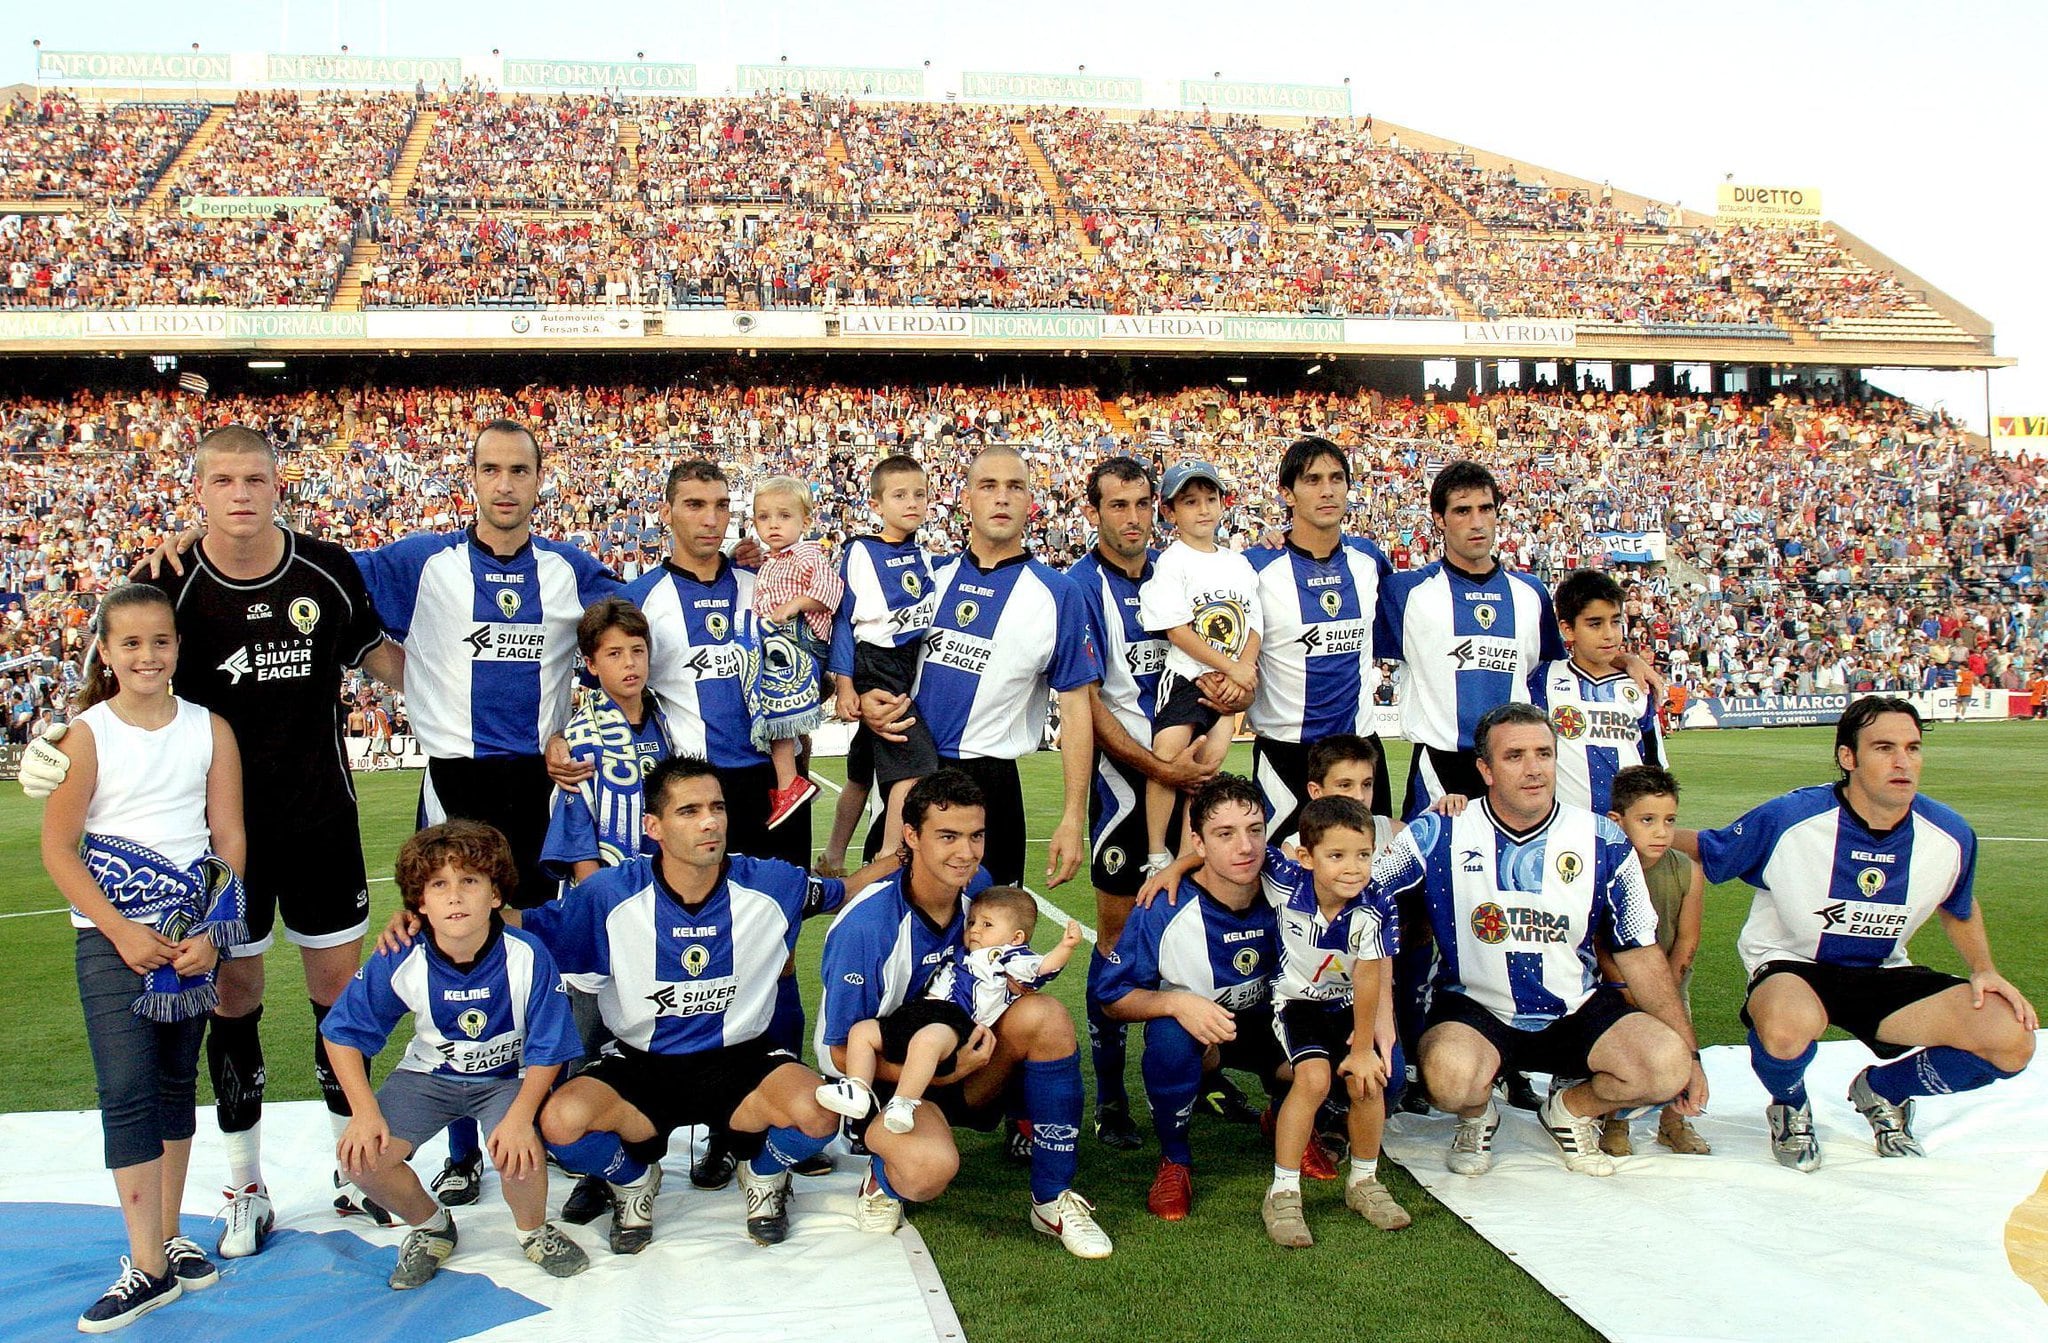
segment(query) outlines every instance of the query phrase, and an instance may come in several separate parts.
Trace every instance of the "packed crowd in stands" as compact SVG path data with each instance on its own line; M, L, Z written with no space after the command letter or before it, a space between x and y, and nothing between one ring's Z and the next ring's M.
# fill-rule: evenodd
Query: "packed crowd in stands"
M348 209L333 205L271 217L204 218L169 215L24 215L0 222L0 306L46 309L121 309L173 305L219 305L241 308L324 307L350 251L358 224Z
M1457 211L1391 148L1375 142L1370 123L1321 119L1295 130L1270 127L1248 118L1234 118L1229 125L1215 129L1215 135L1289 219L1308 221L1332 218L1424 219L1457 218Z
M1428 563L1438 548L1425 505L1431 464L1467 455L1491 464L1507 483L1501 555L1552 583L1573 568L1606 563L1598 532L1665 531L1669 563L1624 571L1632 626L1673 680L1703 694L1927 687L1975 655L1983 684L2019 689L2042 663L2043 598L2028 572L2048 547L2048 466L1982 456L1953 428L1884 398L1852 403L1790 391L1761 398L1511 390L1442 400L1378 394L1264 396L1205 387L1104 403L1085 387L551 384L507 392L451 387L389 387L206 399L165 391L0 399L0 702L24 728L61 707L96 598L141 553L194 517L182 470L202 430L231 420L260 427L284 448L292 521L361 549L419 530L465 525L472 507L462 475L470 436L487 419L506 414L538 425L549 450L541 527L585 546L628 578L659 562L667 547L656 506L667 467L686 455L713 456L746 480L791 473L814 483L817 534L829 545L866 528L865 473L880 452L912 450L933 470L933 517L926 543L948 549L960 535L959 489L968 458L988 440L1022 444L1035 477L1034 549L1063 565L1091 543L1078 499L1091 465L1120 450L1157 462L1194 454L1217 462L1236 484L1224 533L1242 547L1285 520L1272 479L1280 447L1301 432L1322 432L1350 448L1356 485L1350 529L1378 540L1399 568Z
M225 123L177 170L172 183L173 198L196 196L322 197L361 208L381 204L387 199L388 179L418 107L411 95L279 90L241 93Z
M84 103L76 95L52 90L31 94L18 92L0 103L0 199L71 198L106 204L131 205L139 201L208 114L205 105L182 103Z
M827 205L839 200L838 179L827 158L827 104L784 96L760 95L752 98L728 100L657 98L637 100L633 105L639 139L636 153L641 192L650 203L664 205L704 202L791 202L809 205Z
M532 95L499 93L470 87L443 101L410 190L413 199L450 203L468 208L505 207L555 209L593 207L612 200L614 175L623 154L618 142L621 105L607 97L591 94Z
M1148 116L1138 121L1112 120L1097 110L1066 108L1042 110L1031 115L1029 128L1077 210L1170 211L1217 218L1254 217L1263 211L1260 195L1223 152L1207 126L1169 114Z
M1477 237L1460 231L1444 234L1437 269L1488 320L1512 316L1562 317L1609 322L1759 324L1768 319L1768 307L1760 298L1737 293L1731 267L1707 230L1695 230L1690 236L1659 244L1635 244L1625 235L1577 235L1548 241L1508 236Z

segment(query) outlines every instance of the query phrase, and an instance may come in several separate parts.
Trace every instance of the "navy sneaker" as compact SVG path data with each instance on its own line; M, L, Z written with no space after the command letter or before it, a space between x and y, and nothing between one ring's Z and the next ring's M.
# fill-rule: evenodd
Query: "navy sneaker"
M219 1282L219 1271L195 1242L181 1235L165 1240L164 1247L169 1273L176 1278L185 1291L201 1290Z
M121 1256L122 1274L109 1288L77 1321L79 1331L87 1333L105 1333L120 1329L146 1314L178 1299L184 1291L176 1276L168 1267L162 1276L154 1277L135 1267L128 1256Z

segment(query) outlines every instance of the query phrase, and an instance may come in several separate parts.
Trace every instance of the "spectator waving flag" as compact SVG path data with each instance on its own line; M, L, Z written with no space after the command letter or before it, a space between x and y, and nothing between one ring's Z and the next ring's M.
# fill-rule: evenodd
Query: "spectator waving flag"
M1447 463L1442 457L1432 454L1426 456L1424 460L1424 473L1426 480L1433 482L1437 475L1443 470Z
M1554 471L1558 463L1558 457L1556 453L1537 453L1534 460L1537 469L1544 471Z
M201 396L205 396L211 388L208 380L196 372L185 372L179 376L179 386L180 390Z

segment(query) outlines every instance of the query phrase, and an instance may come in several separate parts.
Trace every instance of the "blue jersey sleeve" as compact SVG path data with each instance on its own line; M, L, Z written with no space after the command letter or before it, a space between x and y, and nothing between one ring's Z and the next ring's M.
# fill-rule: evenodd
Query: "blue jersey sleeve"
M320 1034L330 1042L352 1048L369 1058L382 1050L401 1019L412 1009L392 990L391 981L395 971L409 956L425 953L418 946L393 953L376 953L360 967L320 1025Z
M1135 990L1156 990L1160 982L1158 959L1159 941L1171 910L1162 900L1155 900L1150 906L1133 910L1113 950L1105 954L1107 968L1098 985L1099 1000L1105 1004L1119 1001Z
M1618 826L1602 817L1600 824L1601 865L1606 879L1601 883L1595 915L1596 929L1612 949L1623 950L1657 946L1658 919L1638 857Z
M583 861L601 861L601 851L594 821L589 805L581 792L555 789L549 823L539 861L539 869L547 876L563 881L571 879L574 864Z
M1374 860L1369 890L1372 898L1390 905L1396 903L1399 896L1422 885L1427 877L1427 864L1444 831L1443 818L1436 813L1426 812L1418 816L1399 833L1392 844Z
M1776 800L1756 807L1729 825L1715 830L1703 830L1698 833L1699 862L1709 883L1716 884L1738 878L1753 886L1762 886L1762 869L1769 859L1779 834Z
M1055 691L1071 691L1102 680L1103 670L1097 643L1086 615L1087 603L1074 583L1064 575L1046 568L1042 573L1055 604L1057 632L1054 641L1052 658L1046 672L1048 682Z
M853 614L857 602L852 581L852 568L861 549L861 543L856 539L847 544L843 551L838 569L845 595L833 612L831 639L826 670L826 675L852 677L854 669L854 643Z
M1279 846L1268 843L1264 871L1266 876L1283 888L1297 887L1308 872L1305 867L1287 856Z
M522 1065L543 1066L573 1062L583 1057L584 1052L560 969L537 938L522 938L533 948L532 980L528 989L525 1020L522 1025ZM507 929L507 936L516 935L516 930Z
M1536 590L1539 600L1539 663L1562 660L1568 657L1550 594L1542 584L1531 579L1531 583Z
M1958 920L1969 920L1974 909L1974 871L1978 846L1978 841L1973 829L1956 816L1954 825L1942 827L1956 836L1961 848L1960 866L1954 887L1949 895L1938 908Z
M1373 650L1376 657L1394 661L1406 660L1402 640L1402 628L1405 618L1405 608L1411 585L1402 575L1392 578L1381 586L1376 603Z
M409 633L417 600L421 574L426 561L448 544L448 538L437 535L419 535L394 541L371 551L352 552L384 631L393 638L403 641Z
M1368 885L1365 900L1350 912L1345 933L1345 943L1349 955L1355 960L1370 960L1390 958L1398 954L1400 949L1399 920L1392 903Z
M886 901L881 907L860 909L835 923L828 932L821 957L820 976L822 987L822 1043L828 1047L844 1045L858 1022L879 1017L884 991L884 975L897 930L895 921L885 917L894 907Z
M587 608L590 604L607 597L624 596L626 591L624 582L590 553L578 547L562 544L551 548L567 560L576 576L579 601Z
M1384 592L1387 581L1393 574L1391 562L1382 549L1371 539L1359 536L1345 535L1342 539L1344 545L1350 549L1370 557L1377 572L1380 591Z
M524 912L522 927L542 942L563 974L610 974L607 919L619 892L634 889L633 881L646 878L645 859L635 859L624 865L603 870L554 900Z

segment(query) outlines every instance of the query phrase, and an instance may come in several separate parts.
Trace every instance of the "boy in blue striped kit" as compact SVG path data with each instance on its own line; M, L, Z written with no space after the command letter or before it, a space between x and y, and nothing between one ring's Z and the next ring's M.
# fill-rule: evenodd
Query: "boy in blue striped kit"
M1656 701L1640 687L1624 664L1623 591L1611 576L1596 570L1579 570L1556 587L1554 602L1559 628L1567 641L1570 657L1541 664L1528 678L1529 700L1548 714L1557 739L1557 795L1560 800L1603 815L1611 811L1612 782L1620 770L1637 765L1663 765Z

